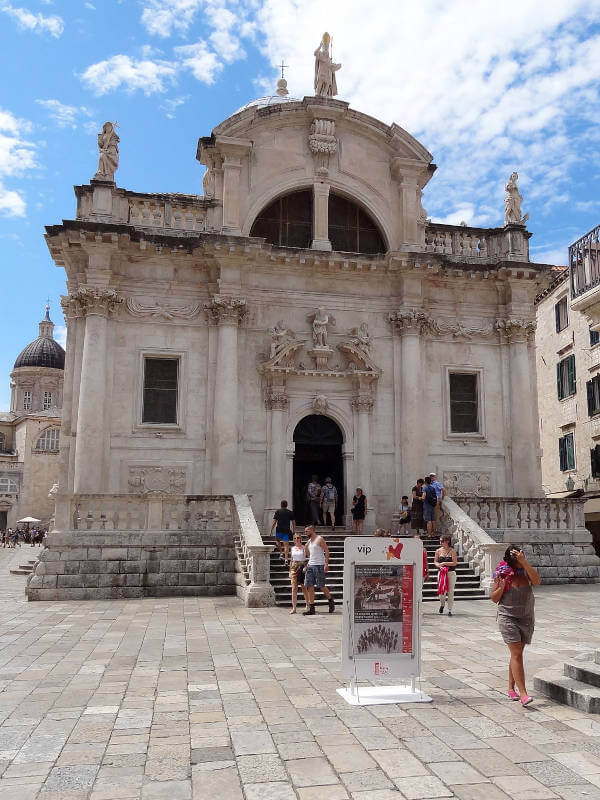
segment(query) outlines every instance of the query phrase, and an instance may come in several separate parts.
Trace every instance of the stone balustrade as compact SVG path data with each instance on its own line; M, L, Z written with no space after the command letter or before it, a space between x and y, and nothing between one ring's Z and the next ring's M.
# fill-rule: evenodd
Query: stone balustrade
M511 226L503 228L477 228L461 225L459 226L428 222L425 227L425 252L435 253L447 256L453 260L473 263L499 260L528 259L528 236L521 226Z
M489 595L493 582L493 573L501 559L505 548L504 543L498 543L477 524L457 502L446 496L442 505L440 522L444 530L452 537L452 541L459 554L480 577L482 589Z
M206 205L192 199L180 199L149 196L145 198L129 196L129 223L141 227L145 227L191 231L206 231Z
M237 532L235 538L242 579L237 582L237 594L244 602L247 607L259 607L275 605L275 593L270 581L270 553L273 549L271 545L264 544L250 504L249 495L233 495L233 501Z

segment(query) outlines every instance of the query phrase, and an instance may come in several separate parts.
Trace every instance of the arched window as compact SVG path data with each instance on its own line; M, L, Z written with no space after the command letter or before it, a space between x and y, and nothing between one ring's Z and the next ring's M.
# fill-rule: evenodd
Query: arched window
M355 203L339 195L329 194L329 237L333 250L369 254L384 253L386 249L382 236L377 226L370 216Z
M17 485L16 481L10 478L0 478L0 494L17 494Z
M270 243L277 246L303 248L309 248L313 239L313 196L311 190L301 190L278 198L259 214L252 225L250 236L263 237ZM378 227L368 213L352 201L339 195L330 193L328 202L329 236L333 250L348 252L370 254L384 253L386 249L384 240Z
M59 449L59 444L60 430L57 428L49 428L39 438L35 447L36 450L57 452Z
M302 248L310 247L312 236L312 225L313 207L312 190L303 190L278 198L259 214L254 223L250 232L250 236L264 237L269 243L279 246Z

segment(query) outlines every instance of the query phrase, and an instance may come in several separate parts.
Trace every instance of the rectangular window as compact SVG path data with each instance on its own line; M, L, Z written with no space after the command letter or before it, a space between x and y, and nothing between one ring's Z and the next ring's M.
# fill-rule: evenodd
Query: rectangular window
M8 478L0 478L0 493L9 494L17 494L17 485L15 480Z
M600 478L600 445L596 445L595 448L590 450L591 460L591 474L593 478Z
M52 393L45 390L44 394L43 405L43 409L46 410L50 409L52 405Z
M31 391L27 390L23 392L23 409L26 410L30 410L31 408Z
M600 331L595 331L590 329L590 346L594 346L600 342Z
M555 306L555 310L556 332L560 332L568 326L568 315L567 298L565 295Z
M589 417L600 413L600 375L597 375L586 383L588 411Z
M144 362L144 379L142 423L165 424L177 424L178 382L179 360L172 358L163 358L145 357Z
M557 383L558 399L561 400L576 393L576 381L575 358L574 353L566 358L557 363Z
M478 373L449 373L450 410L450 433L479 433Z
M560 470L563 471L574 470L575 467L574 434L575 433L571 432L559 439L559 454Z

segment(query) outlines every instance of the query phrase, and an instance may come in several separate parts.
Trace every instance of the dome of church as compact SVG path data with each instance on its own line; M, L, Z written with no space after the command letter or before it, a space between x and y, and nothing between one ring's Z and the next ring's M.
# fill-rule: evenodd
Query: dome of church
M65 357L65 351L62 347L53 337L54 326L49 316L49 307L47 304L45 317L39 324L39 336L25 347L18 356L14 364L14 369L21 367L42 367L60 369L64 369Z
M239 113L251 107L262 108L273 105L285 104L295 102L302 102L298 99L290 96L281 96L276 94L274 95L270 95L257 98L240 107L235 113Z

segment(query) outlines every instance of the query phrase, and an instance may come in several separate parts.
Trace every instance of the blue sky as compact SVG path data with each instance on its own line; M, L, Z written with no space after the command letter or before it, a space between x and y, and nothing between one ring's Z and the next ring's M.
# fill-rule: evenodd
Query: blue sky
M600 0L479 0L421 0L401 3L396 0L245 0L0 0L0 64L4 78L0 98L0 240L1 290L0 409L9 408L9 373L17 353L34 337L48 295L56 325L63 324L58 300L65 291L63 270L53 266L43 239L44 226L74 216L73 184L88 183L97 166L96 134L105 120L119 121L121 142L117 184L132 190L201 193L202 168L195 160L196 140L250 99L270 91L278 77L275 65L285 58L290 93L298 98L312 93L313 53L325 29L333 33L334 57L344 65L338 75L339 97L361 110L406 128L432 152L439 169L427 188L423 202L432 219L486 225L502 225L504 181L513 170L519 171L524 211L530 213L532 260L565 263L567 244L600 221Z

